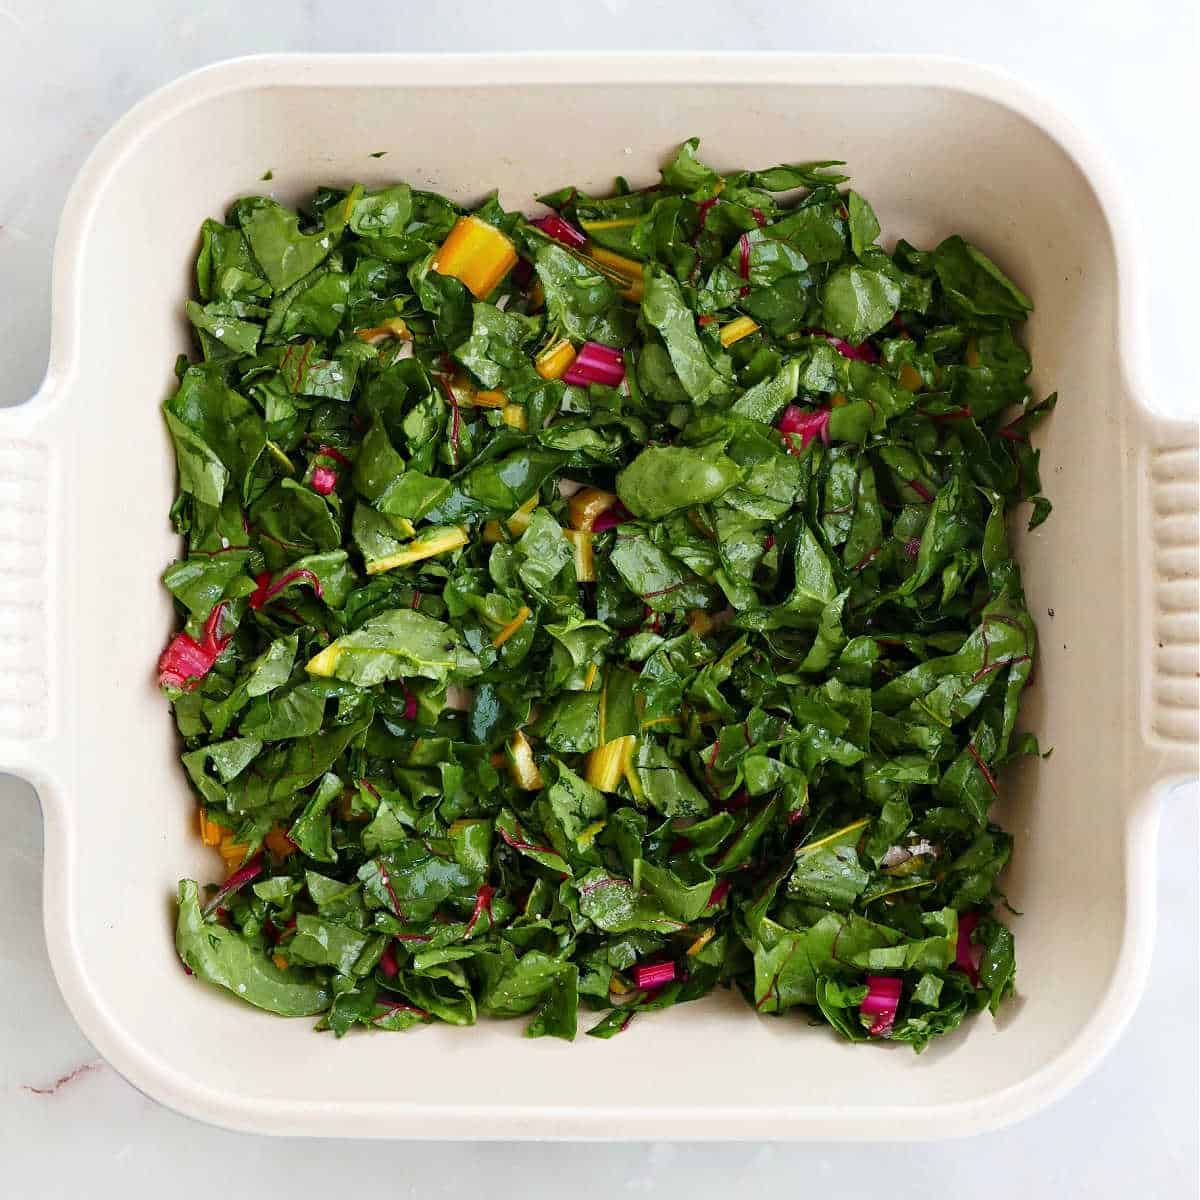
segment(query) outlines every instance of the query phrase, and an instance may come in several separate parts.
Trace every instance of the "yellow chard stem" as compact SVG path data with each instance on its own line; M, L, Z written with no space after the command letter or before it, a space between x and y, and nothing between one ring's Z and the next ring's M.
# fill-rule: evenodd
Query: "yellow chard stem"
M492 640L493 647L499 649L519 630L531 614L531 610L526 606L522 605L514 619L505 625L501 629Z
M638 225L643 217L627 217L625 218L615 218L590 221L580 221L580 226L586 231L602 231L623 228L629 228Z
M505 392L498 390L474 391L470 396L470 402L475 407L486 407L497 408L502 410L509 406L509 402Z
M410 542L401 552L373 561L366 566L367 575L377 574L458 549L467 544L468 536L460 527L429 532L425 537Z
M625 770L627 758L631 756L636 740L635 735L628 735L608 742L591 751L587 759L586 772L586 781L598 790L608 793L616 791Z
M569 498L568 505L572 527L577 530L591 531L597 518L616 504L618 499L615 494L592 487L585 487Z
M469 215L459 218L432 261L432 268L441 274L453 276L461 281L476 299L485 299L517 262L518 257L512 243L500 230L477 217Z
M625 298L635 302L640 302L644 293L644 273L642 264L589 242L584 252L580 253L580 257L589 262L612 282L618 285L618 291Z
M395 317L384 320L377 326L356 330L356 336L361 340L371 345L389 339L412 340L412 336L405 321L399 317Z
M528 421L525 407L519 404L509 403L502 410L502 419L507 426L525 433L528 429Z
M561 378L575 360L576 352L571 343L565 339L561 339L537 355L535 362L535 369L542 378L549 380L556 380Z
M758 324L749 317L741 316L731 321L722 327L719 333L719 339L723 347L727 348L743 338L756 332L759 328Z
M523 732L518 730L511 737L508 744L508 752L510 773L516 786L524 790L533 791L540 790L543 786L543 781L530 744Z
M574 564L577 583L595 582L596 578L592 542L593 535L589 531L570 529L563 532L572 545L574 552Z

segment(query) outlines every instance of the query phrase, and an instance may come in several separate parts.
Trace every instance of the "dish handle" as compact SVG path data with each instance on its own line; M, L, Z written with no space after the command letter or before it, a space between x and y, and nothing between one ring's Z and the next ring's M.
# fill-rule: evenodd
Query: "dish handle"
M60 455L53 436L57 413L55 381L49 375L35 397L25 404L0 408L0 770L23 777L42 792L56 757L52 743L59 730L50 681L56 639L51 636L51 624L57 605L56 541L60 535L61 520L56 512Z
M1138 538L1143 567L1140 573L1143 619L1141 625L1143 679L1142 729L1152 780L1168 786L1200 775L1200 423L1144 412L1146 424L1137 466L1140 491Z

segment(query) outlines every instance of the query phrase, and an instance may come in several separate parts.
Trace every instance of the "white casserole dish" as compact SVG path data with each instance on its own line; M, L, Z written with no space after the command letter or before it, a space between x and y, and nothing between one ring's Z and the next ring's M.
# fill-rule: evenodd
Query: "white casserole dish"
M138 1088L178 1110L220 1124L271 1133L456 1138L915 1138L966 1134L1026 1116L1081 1079L1114 1040L1138 999L1153 938L1155 795L1197 769L1197 427L1152 413L1140 376L1143 358L1129 221L1096 157L1045 103L989 71L941 60L872 57L557 55L509 57L278 57L229 62L188 77L145 100L104 138L75 183L55 250L52 364L36 400L0 415L0 766L32 781L45 809L45 925L54 970L75 1017L101 1053ZM189 334L182 312L199 223L238 195L267 188L294 201L320 182L412 180L466 199L499 185L506 206L530 205L533 190L572 181L599 190L618 169L638 183L652 179L665 152L693 133L717 167L843 157L889 233L925 245L958 230L996 257L1038 304L1027 331L1040 393L1057 387L1061 406L1039 437L1053 519L1018 545L1044 649L1023 719L1055 753L1008 776L1000 819L1019 839L1005 886L1016 909L1019 1000L916 1058L907 1047L852 1047L798 1019L757 1019L729 995L655 1015L615 1041L526 1041L518 1021L335 1040L249 1008L186 977L172 949L170 902L180 875L212 878L217 860L199 844L168 707L156 690L153 667L173 620L158 572L179 550L166 519L175 473L158 407Z

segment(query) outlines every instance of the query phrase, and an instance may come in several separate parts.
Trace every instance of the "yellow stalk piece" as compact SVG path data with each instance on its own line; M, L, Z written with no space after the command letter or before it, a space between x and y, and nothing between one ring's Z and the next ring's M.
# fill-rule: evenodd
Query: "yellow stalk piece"
M537 355L534 365L538 374L546 380L559 380L575 360L576 352L571 343L566 339L561 339Z
M356 335L360 340L373 345L388 339L407 340L412 341L412 336L405 321L397 316L383 321L377 326L357 330Z
M727 348L738 341L754 333L759 329L759 325L749 317L741 316L729 322L720 329L719 339L723 347Z
M517 254L511 242L499 229L471 214L458 219L444 242L435 254L432 264L433 270L459 279L477 299L485 299L517 262Z
M596 582L592 541L593 536L591 532L580 530L571 529L563 531L565 535L572 544L574 552L574 562L576 579L578 583Z
M924 385L922 377L913 365L907 362L902 365L898 379L900 386L912 392L916 392L922 389Z
M220 845L225 829L220 824L208 817L204 807L198 808L199 830L202 843L206 846L215 847Z
M597 518L616 504L618 499L615 494L592 487L584 487L569 498L568 505L572 527L577 530L591 531Z
M311 658L305 665L305 669L308 674L320 677L332 677L341 654L341 648L332 643Z
M584 231L603 231L636 226L644 218L638 217L627 217L588 221L580 221L580 225Z
M227 871L231 873L243 864L248 849L246 845L234 842L232 833L227 833L222 837L219 847L219 852L225 864Z
M515 537L521 535L529 525L532 513L539 503L539 498L536 494L518 508L505 522L510 534ZM483 533L485 542L492 543L503 541L504 537L500 522L496 520L488 520L484 526Z
M604 828L607 822L603 820L599 820L586 827L576 838L576 844L581 851L586 850L591 846L595 838Z
M474 407L486 407L502 409L506 408L509 404L508 398L504 392L497 390L485 390L471 393L468 398Z
M511 737L508 744L508 756L510 773L515 784L518 788L529 791L540 790L543 786L542 776L533 756L532 747L522 731L518 730Z
M617 285L619 294L631 301L640 302L644 293L644 280L642 264L589 242L581 257L590 262L613 283Z
M502 410L502 419L507 426L525 433L528 429L528 421L525 407L519 404L509 403Z
M641 784L634 766L634 755L636 751L636 738L631 738L622 760L622 772L626 782L635 801L638 805L642 805L644 800Z
M501 629L492 640L493 647L498 649L506 643L522 626L531 614L531 610L526 606L522 605L514 619L505 625Z
M514 511L507 523L510 532L517 536L524 533L530 523L532 514L539 502L539 498L536 494Z
M636 736L628 735L608 742L591 751L588 755L585 778L588 783L599 790L608 793L615 792L631 758L636 744Z
M408 544L403 550L372 562L366 566L367 574L374 575L455 550L467 544L468 536L462 528L452 527L432 531Z

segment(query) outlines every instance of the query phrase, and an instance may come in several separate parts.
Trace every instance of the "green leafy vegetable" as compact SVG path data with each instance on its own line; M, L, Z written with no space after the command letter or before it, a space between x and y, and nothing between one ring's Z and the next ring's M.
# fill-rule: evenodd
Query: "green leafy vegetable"
M1032 438L1057 401L1032 402L1019 326L1033 306L991 259L959 237L887 253L873 208L828 161L720 174L689 139L651 187L593 198L569 186L543 196L558 218L535 224L489 197L474 212L478 263L440 250L464 213L451 201L400 183L378 190L321 188L302 212L253 196L201 227L195 298L185 306L197 350L163 408L180 480L170 519L187 546L162 575L181 626L159 662L206 843L219 846L229 878L208 908L189 879L178 891L177 952L194 975L270 1012L314 1016L335 1035L520 1016L530 1036L575 1036L614 1037L641 1015L732 987L762 1016L800 1011L853 1042L886 1037L920 1048L1013 993L1016 966L999 880L1014 843L992 820L1009 760L1038 748L1017 722L1038 644L1006 529L1013 508L1028 502L1033 526L1048 515ZM587 342L606 379L570 367ZM482 299L462 279L488 279Z
M617 492L625 506L637 516L652 520L659 519L677 511L705 504L717 499L742 478L737 464L717 449L701 450L682 447L647 447L617 477Z
M263 946L254 944L248 936L204 917L201 912L197 884L185 880L180 884L176 936L176 947L180 957L191 972L205 981L224 988L254 1006L285 1016L309 1016L325 1010L332 995L321 981L302 972L282 970L272 962Z

